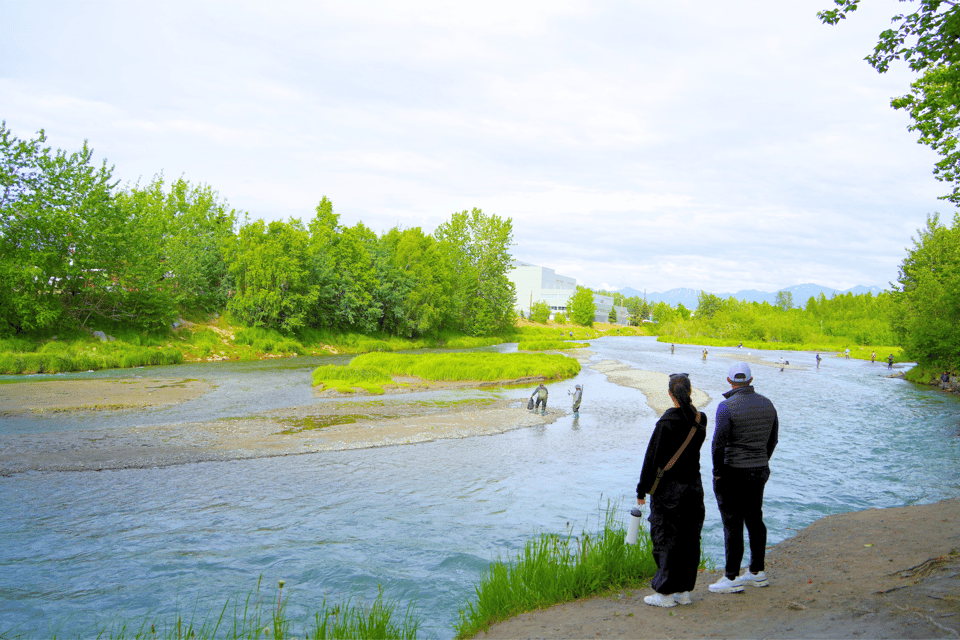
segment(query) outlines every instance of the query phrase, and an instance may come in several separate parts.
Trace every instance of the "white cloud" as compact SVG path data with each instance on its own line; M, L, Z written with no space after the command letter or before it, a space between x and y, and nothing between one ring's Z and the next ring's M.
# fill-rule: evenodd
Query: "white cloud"
M0 116L22 136L44 127L54 145L74 149L85 137L125 181L159 173L211 184L234 206L264 218L310 217L320 196L330 196L345 225L360 221L381 232L399 223L431 231L453 212L475 207L513 219L517 257L576 277L588 285L660 290L683 286L712 290L775 289L810 281L838 288L891 281L911 235L931 210L949 210L935 199L945 189L930 177L934 154L916 145L903 114L889 110L889 97L906 91L910 76L900 68L880 77L862 60L901 5L893 0L868 2L839 27L821 26L814 15L829 2L738 0L729 3L541 2L366 2L42 3L4 3L11 26L0 50L0 84Z

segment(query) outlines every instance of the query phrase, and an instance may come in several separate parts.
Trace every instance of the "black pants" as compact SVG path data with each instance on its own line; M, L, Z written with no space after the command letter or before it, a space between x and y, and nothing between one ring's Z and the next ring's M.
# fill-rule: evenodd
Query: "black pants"
M662 480L650 501L651 509L649 517L653 556L657 566L657 571L651 582L651 587L657 592L665 595L694 590L700 559L700 549L701 533L705 515L703 488L699 476L685 483Z
M720 479L714 479L714 489L724 529L725 553L725 573L728 578L732 579L739 575L740 568L744 553L743 528L746 524L749 537L751 555L749 568L753 574L764 570L766 538L767 531L762 519L762 508L764 487L770 475L769 466L744 469L726 469Z
M545 410L547 406L547 400L546 398L542 399L538 397L537 397L535 405L535 410L539 409L542 403L542 408L545 412Z

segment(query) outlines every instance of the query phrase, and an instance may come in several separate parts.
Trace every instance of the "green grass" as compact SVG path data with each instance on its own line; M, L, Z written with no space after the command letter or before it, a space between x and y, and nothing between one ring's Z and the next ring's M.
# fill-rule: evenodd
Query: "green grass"
M215 619L185 619L178 615L171 621L145 620L135 625L120 621L99 631L90 633L87 637L115 640L211 640L215 639L242 640L319 640L353 638L362 639L415 640L420 623L411 603L400 621L397 601L385 600L381 589L373 602L367 604L349 599L337 604L329 603L325 597L320 608L312 618L295 623L287 614L288 599L283 595L282 582L276 598L265 599L259 596L259 583L256 594L249 595L245 601L225 604Z
M290 337L285 336L276 331L262 328L256 327L238 330L235 334L234 343L250 346L255 351L261 353L276 353L280 354L295 353L304 353L304 347L300 342ZM207 329L194 334L193 339L194 343L203 345L203 339L209 339L219 346L220 337L211 330ZM210 337L203 335L211 333Z
M952 365L941 362L933 363L919 363L906 372L905 377L908 381L925 385L940 385L940 375L945 371L955 374L956 370Z
M0 374L21 374L54 373L169 364L179 364L183 362L183 352L175 347L143 347L117 341L113 342L87 341L68 344L52 342L40 345L36 351L26 352L0 352Z
M545 341L526 341L518 343L518 350L523 351L538 351L555 350L572 349L588 347L589 343L580 343L572 341L553 341L547 340Z
M433 381L500 381L532 376L562 379L575 376L580 370L580 365L576 360L560 354L532 354L514 353L508 354L476 352L470 353L415 354L368 353L356 357L348 366L368 370L380 370L393 375L407 375Z
M358 388L363 389L371 393L380 395L384 393L382 385L387 384L394 384L390 374L379 368L356 366L352 364L344 366L338 365L323 365L315 369L312 374L312 386L322 386L328 389L332 388L342 393L352 393Z
M636 545L625 544L626 528L616 515L616 510L609 505L597 534L584 532L575 537L570 530L566 535L543 533L538 538L529 541L515 559L494 562L476 587L476 601L466 603L459 611L459 623L455 625L456 638L469 638L497 623L521 613L625 588L638 588L646 586L656 570L649 533L642 527Z
M502 344L508 340L502 337L482 337L460 336L453 336L443 339L442 344L443 348L458 349L477 348Z

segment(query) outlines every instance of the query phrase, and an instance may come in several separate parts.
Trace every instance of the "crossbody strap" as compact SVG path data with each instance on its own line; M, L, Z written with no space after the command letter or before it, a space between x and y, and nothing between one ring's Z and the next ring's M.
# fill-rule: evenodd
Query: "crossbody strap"
M698 426L698 422L695 422L682 445L676 453L663 468L658 469L655 480L648 493L648 495L653 495L664 473L673 467L694 436Z

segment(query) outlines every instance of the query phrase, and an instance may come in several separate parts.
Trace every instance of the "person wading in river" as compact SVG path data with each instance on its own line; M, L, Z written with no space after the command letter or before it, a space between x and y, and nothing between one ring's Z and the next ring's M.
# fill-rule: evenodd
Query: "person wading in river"
M779 427L776 409L770 400L754 391L751 370L747 363L737 362L728 371L727 381L732 389L724 393L725 400L720 403L717 409L712 451L714 490L724 529L725 549L725 576L708 588L714 593L734 593L743 591L745 583L760 587L769 586L764 567L767 531L762 519L763 490L770 475L769 461L777 444ZM750 543L750 564L743 576L739 575L744 552L743 528L746 524Z
M545 415L548 397L548 391L544 384L540 383L531 396L531 400L536 396L536 402L534 408L534 412L541 408L542 404L541 415Z

